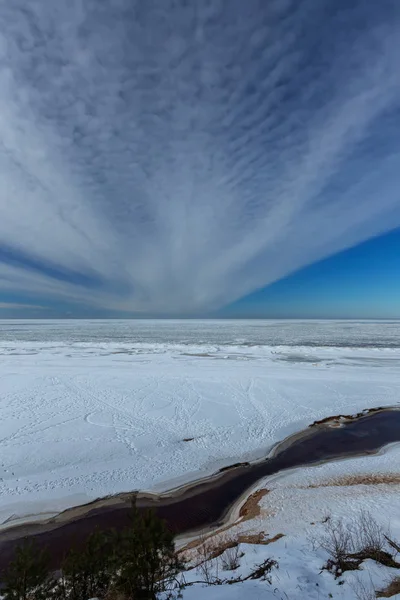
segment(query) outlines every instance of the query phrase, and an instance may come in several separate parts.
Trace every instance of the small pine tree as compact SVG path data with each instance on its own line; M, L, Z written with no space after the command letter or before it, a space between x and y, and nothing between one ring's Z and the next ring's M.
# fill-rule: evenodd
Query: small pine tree
M55 586L55 580L49 573L49 561L47 552L43 550L39 551L32 542L25 542L15 550L15 557L1 577L4 587L3 596L5 600L47 600L51 596Z
M172 590L173 584L182 566L175 552L173 537L164 524L151 510L141 514L133 505L131 520L131 526L121 534L115 557L117 562L115 570L116 576L115 589L124 595L127 600L155 600L157 593L169 591L171 598L174 594Z
M62 565L62 574L58 586L58 597L70 600L83 600L91 598L103 598L109 589L112 579L111 559L113 550L114 540L110 534L97 531L89 536L83 550L79 551L73 549L69 551Z
M4 600L87 600L94 597L102 599L116 592L123 600L155 600L159 592L165 592L164 597L171 599L179 595L180 589L176 582L177 576L183 567L175 552L173 537L164 524L152 511L141 513L133 506L131 521L131 526L120 534L94 532L88 539L82 551L70 550L63 563L61 572L57 582L49 572L49 563L47 553L36 549L32 544L26 543L17 548L14 560L10 564L6 572L0 575L1 580L5 585L3 596Z

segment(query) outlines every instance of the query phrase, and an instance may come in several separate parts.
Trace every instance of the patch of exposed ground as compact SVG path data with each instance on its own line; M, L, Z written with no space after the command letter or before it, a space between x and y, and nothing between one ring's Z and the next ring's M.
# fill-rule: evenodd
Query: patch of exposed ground
M178 552L189 562L200 564L204 562L217 558L223 554L226 550L237 547L241 544L268 545L275 542L285 536L281 532L272 537L268 537L263 531L256 533L241 533L234 535L225 531L223 532L219 531L213 534L206 536L202 536L197 539L192 541Z
M234 537L223 537L219 540L216 540L215 545L209 556L210 559L216 558L224 553L227 549L236 547L242 543L260 545L268 545L278 540L284 536L280 533L271 538L267 537L264 532L260 532L257 534L240 534Z
M354 415L344 415L342 414L331 416L326 417L320 420L314 421L309 427L314 427L322 425L327 425L331 427L336 427L340 426L345 423L357 420L358 419L377 412L381 412L390 409L387 407L376 407L374 408L366 409Z
M377 594L377 597L389 598L395 596L400 593L400 577L395 577L385 589L377 591L376 596Z
M261 515L261 508L259 504L263 497L269 493L269 489L260 489L251 494L240 509L239 516L244 521L257 517Z
M237 538L239 544L242 543L249 544L264 545L268 545L275 542L284 537L285 534L279 533L272 537L267 537L265 533L262 531L257 534L239 534Z
M366 474L350 475L315 484L308 485L305 489L338 486L374 485L400 485L400 473L387 473L385 474Z

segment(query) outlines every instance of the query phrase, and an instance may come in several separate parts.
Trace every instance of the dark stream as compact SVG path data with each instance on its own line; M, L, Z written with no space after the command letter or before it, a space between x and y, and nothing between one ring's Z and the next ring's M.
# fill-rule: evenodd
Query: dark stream
M220 478L214 481L202 481L172 498L163 498L159 501L144 499L138 501L138 507L152 506L160 517L166 520L169 527L177 534L217 524L239 497L259 480L283 470L295 467L310 465L323 461L369 453L377 450L387 444L400 441L400 411L388 410L371 414L348 423L339 428L319 427L310 428L306 436L294 441L272 458L253 464L226 470ZM73 546L78 546L96 526L101 529L114 528L119 529L128 525L129 504L120 506L112 506L93 509L75 520L61 524L52 530L45 530L46 525L34 524L19 525L15 529L0 533L0 570L8 563L22 537L30 537L40 546L46 546L50 550L54 568L58 566L66 550ZM15 539L17 531L19 539Z

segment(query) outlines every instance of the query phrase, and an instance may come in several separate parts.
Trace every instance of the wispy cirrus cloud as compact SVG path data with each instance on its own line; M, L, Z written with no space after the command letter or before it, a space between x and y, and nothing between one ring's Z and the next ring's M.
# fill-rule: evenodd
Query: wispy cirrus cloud
M0 291L121 310L161 313L196 313L215 309L318 259L400 225L400 206L397 193L400 162L400 134L395 126L400 105L400 78L398 74L400 7L395 1L349 3L341 0L274 1L186 2L116 0L105 4L87 0L14 2L0 7L0 213Z
M38 305L30 304L16 303L0 302L0 309L11 310L22 310L27 309L40 310L45 309L48 307Z

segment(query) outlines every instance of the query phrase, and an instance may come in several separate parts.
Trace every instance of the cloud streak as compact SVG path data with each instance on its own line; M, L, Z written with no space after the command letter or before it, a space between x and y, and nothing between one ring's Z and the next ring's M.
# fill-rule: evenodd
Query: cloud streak
M17 292L25 297L85 304L114 310L187 314L211 311L289 274L296 269L400 225L400 205L396 191L399 177L400 141L395 125L400 105L400 79L398 72L400 8L395 0L350 3L336 0L274 1L242 0L189 2L115 0L107 5L90 0L14 2L0 7L0 169L0 293Z
M30 309L37 310L46 309L46 307L38 305L28 304L14 303L10 303L0 302L0 309L11 310L23 310L27 309L32 310Z

